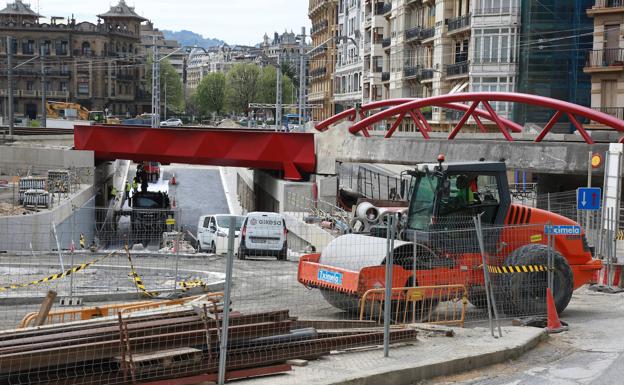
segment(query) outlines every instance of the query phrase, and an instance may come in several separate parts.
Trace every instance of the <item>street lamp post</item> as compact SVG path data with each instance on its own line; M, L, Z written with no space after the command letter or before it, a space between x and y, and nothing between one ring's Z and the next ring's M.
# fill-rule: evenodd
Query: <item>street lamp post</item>
M156 38L154 35L153 40L153 49L152 78L152 105L151 128L158 128L160 125L160 62L174 54L184 49L201 49L207 54L208 52L205 48L201 47L183 46L160 58L158 47L156 43Z

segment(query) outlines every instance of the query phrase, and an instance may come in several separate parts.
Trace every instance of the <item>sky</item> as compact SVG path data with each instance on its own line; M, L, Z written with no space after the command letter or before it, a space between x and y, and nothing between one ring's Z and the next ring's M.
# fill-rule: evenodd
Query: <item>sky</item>
M230 44L242 44L251 45L261 42L265 32L271 37L274 31L282 32L286 29L299 33L303 25L309 36L310 22L307 15L308 0L143 0L126 0L127 5L133 6L138 14L152 21L156 28L176 31L184 29L198 33L207 38L218 38ZM97 21L96 14L106 12L111 5L116 5L119 0L24 0L25 3L30 3L32 9L46 17L55 16L68 17L73 13L77 21ZM0 0L0 9L8 3L14 0Z

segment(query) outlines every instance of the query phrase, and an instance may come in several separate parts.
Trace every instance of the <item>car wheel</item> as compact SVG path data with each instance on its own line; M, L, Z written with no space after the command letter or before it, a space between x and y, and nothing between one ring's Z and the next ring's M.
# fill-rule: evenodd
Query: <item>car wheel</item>
M210 252L214 254L216 254L216 246L214 242L214 240L211 244Z
M246 255L244 250L243 248L239 248L237 255L237 258L240 260L244 260L246 259Z

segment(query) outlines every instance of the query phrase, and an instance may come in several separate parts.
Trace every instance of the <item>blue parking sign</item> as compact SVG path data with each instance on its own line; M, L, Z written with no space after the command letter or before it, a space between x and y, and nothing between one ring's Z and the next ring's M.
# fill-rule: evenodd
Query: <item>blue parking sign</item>
M601 188L577 188L577 210L591 210L595 211L600 209L601 203Z

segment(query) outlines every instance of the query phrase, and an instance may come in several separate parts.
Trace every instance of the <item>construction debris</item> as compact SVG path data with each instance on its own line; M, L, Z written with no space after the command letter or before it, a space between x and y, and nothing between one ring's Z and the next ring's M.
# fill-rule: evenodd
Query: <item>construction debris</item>
M210 303L202 306L181 307L174 310L138 313L105 317L86 321L9 331L0 334L0 384L103 384L153 381L187 377L207 381L214 380L218 369L221 326L221 312L210 312ZM228 332L227 379L242 378L283 372L291 369L291 365L305 365L305 360L315 359L334 351L343 351L358 347L379 345L383 343L383 328L368 327L351 330L328 330L318 331L313 328L293 329L297 321L290 317L287 310L251 314L231 312ZM416 340L417 331L411 328L391 329L390 343Z

